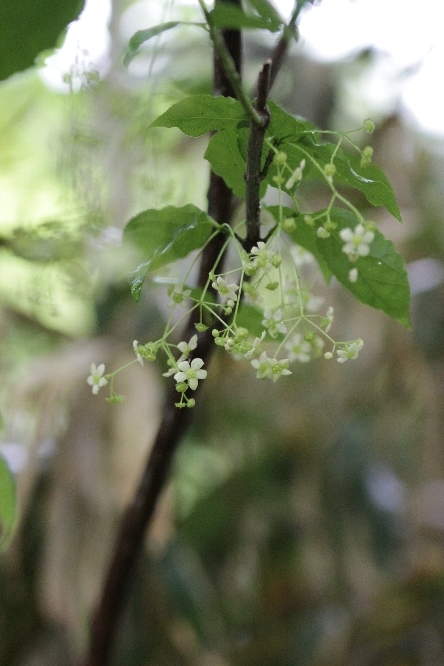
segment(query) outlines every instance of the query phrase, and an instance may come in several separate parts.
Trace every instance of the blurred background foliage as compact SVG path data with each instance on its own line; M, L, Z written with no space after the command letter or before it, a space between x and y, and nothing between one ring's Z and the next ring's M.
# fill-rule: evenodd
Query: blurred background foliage
M195 423L175 458L174 470L147 538L116 642L114 665L283 666L436 666L444 664L444 308L443 145L414 131L398 112L397 99L390 99L382 113L359 96L359 85L379 57L372 49L328 65L310 60L299 45L292 49L273 95L288 111L303 115L324 128L356 127L369 115L379 122L374 138L375 162L386 170L397 194L404 221L402 226L380 210L370 214L407 259L412 285L412 332L355 302L337 284L324 293L326 303L335 305L335 338L364 337L366 346L358 361L344 365L316 361L272 387L256 380L249 364L235 363L225 354L215 356L195 413ZM73 665L86 647L90 614L98 594L120 516L136 484L158 425L164 387L161 367L135 365L118 377L118 389L126 398L120 406L92 396L85 380L92 361L116 368L133 359L132 340L147 341L160 332L167 312L165 294L153 277L138 305L131 298L127 278L137 259L118 246L125 221L144 208L192 202L204 208L209 172L202 158L206 138L192 140L173 130L147 130L151 121L171 103L190 93L211 91L211 51L205 34L185 27L154 43L125 71L121 56L132 31L142 27L147 10L167 21L170 3L112 1L107 62L98 63L81 47L57 90L43 70L29 68L0 85L0 404L3 427L0 449L17 475L21 520L13 543L0 560L0 666ZM268 52L269 39L251 32L246 37L245 77L251 83ZM175 18L195 19L196 7L175 6Z

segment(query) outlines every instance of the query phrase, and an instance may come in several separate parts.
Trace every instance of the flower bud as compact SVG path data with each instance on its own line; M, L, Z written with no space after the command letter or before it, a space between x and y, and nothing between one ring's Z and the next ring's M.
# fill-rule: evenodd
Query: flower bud
M286 163L287 159L287 156L285 152L280 151L274 155L273 161L276 165L280 166Z
M373 133L375 129L375 125L373 121L369 118L364 121L363 126L364 131L368 133L368 134L372 134Z
M282 225L282 229L287 233L291 232L296 228L296 224L295 219L291 217L288 217L283 220Z

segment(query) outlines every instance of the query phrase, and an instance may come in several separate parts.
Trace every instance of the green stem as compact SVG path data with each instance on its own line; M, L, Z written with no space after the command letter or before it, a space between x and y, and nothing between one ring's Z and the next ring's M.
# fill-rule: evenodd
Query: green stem
M252 122L261 127L264 123L262 116L255 110L252 102L245 91L242 84L240 76L235 66L232 58L219 32L213 27L211 15L206 6L204 0L199 0L199 3L208 25L211 39L219 57L226 76L235 92L236 97L241 104L246 114Z

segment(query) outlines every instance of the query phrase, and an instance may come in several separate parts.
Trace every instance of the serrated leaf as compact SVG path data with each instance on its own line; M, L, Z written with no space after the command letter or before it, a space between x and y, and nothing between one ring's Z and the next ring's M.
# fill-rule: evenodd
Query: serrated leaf
M270 121L267 130L267 136L274 138L275 146L284 141L288 142L297 141L308 132L315 130L314 126L307 120L292 115L286 112L277 104L270 100L267 103L270 113Z
M383 171L375 165L371 164L366 167L361 167L359 163L360 159L352 155L347 155L342 149L338 149L334 161L336 168L335 181L340 184L346 184L361 191L369 202L374 206L379 206L384 207L401 222L401 215L393 191L389 182ZM332 144L328 144L314 150L316 155L325 154L325 149L327 149L328 161L337 147Z
M128 46L124 55L123 63L126 68L130 63L137 53L141 45L154 37L180 25L190 25L204 28L207 26L203 23L177 21L170 21L152 27L147 29L137 31L130 39Z
M16 519L17 505L15 479L4 458L0 454L0 552L4 550L9 543L13 533Z
M230 128L218 132L211 138L204 156L210 163L213 171L224 179L228 187L232 189L235 195L244 198L246 189L244 176L246 168L246 163L240 153L235 129Z
M1 0L0 5L0 79L5 79L15 73L21 71L34 65L37 56L42 52L59 46L60 37L68 24L78 18L84 6L83 0L29 0Z
M214 9L210 12L212 26L218 28L224 28L239 29L243 28L250 29L267 29L272 32L277 32L282 24L267 17L248 15L243 12L241 8L231 3L217 4Z
M327 263L318 248L317 241L316 230L305 223L302 215L296 214L294 210L286 207L282 207L282 212L284 217L291 217L295 219L296 227L293 231L288 233L291 239L313 255L317 262L327 284L330 282L332 275ZM271 213L274 218L277 222L280 220L279 213L280 206L267 206L266 210Z
M401 214L391 185L382 169L375 165L371 164L365 167L361 167L360 162L360 158L354 155L349 156L344 153L344 158L348 163L345 168L339 175L346 183L362 191L370 203L374 206L380 206L384 207L397 219L402 222ZM350 164L350 170L347 169Z
M162 209L149 209L144 211L130 220L124 230L124 240L133 244L147 258L130 277L132 295L138 301L140 297L140 292L147 273L186 256L193 250L201 248L217 225L209 215L192 204L181 207L170 206Z
M311 144L300 142L304 151L312 155L322 167L331 162L333 155L336 172L334 179L335 185L347 185L362 192L369 203L375 206L385 207L395 218L401 221L401 215L391 186L383 171L375 165L371 164L365 167L360 167L360 159L352 155L346 154L342 149L331 143L319 145L315 142ZM290 145L284 144L281 149L294 157L294 148L303 157L302 151L298 150L298 143ZM303 175L308 176L311 171L318 178L320 173L313 169L308 169L310 160L306 160L307 164ZM288 159L289 167L294 168ZM298 157L294 161L297 167Z
M329 268L339 281L345 287L360 301L384 312L408 328L410 327L410 289L407 274L402 256L397 252L392 242L388 240L376 229L374 241L370 245L370 254L366 257L361 257L355 262L350 262L342 249L344 244L339 235L340 230L347 227L353 229L360 222L353 213L344 209L335 208L330 211L330 219L337 224L337 228L325 239L317 238L317 245ZM358 270L358 277L356 282L349 282L349 271L356 266Z
M152 123L150 127L177 127L188 136L198 137L212 130L222 130L236 126L239 121L246 117L239 102L229 97L205 95L195 95L184 99L172 106Z

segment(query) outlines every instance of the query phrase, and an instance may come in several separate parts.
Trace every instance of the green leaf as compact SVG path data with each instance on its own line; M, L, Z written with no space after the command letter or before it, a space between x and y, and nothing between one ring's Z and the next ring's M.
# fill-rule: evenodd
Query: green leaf
M235 195L244 198L246 189L244 176L246 168L246 163L240 153L235 129L231 128L217 132L211 139L204 156L210 163L213 171L224 179L228 187L232 189Z
M384 312L408 328L410 328L410 290L407 274L402 256L396 251L392 242L388 240L376 229L374 241L370 245L370 254L366 257L361 257L355 262L350 262L342 249L344 244L339 235L340 230L348 227L352 229L360 222L353 213L344 209L335 208L330 211L330 219L338 225L327 239L317 238L318 249L332 272L341 283L360 301ZM349 279L349 271L355 266L358 270L358 280L352 284Z
M336 168L335 182L341 184L346 184L361 191L365 196L368 202L375 206L380 206L384 207L396 218L401 222L401 215L392 189L383 171L375 165L371 164L366 167L360 167L360 158L353 155L347 155L341 148L336 153L334 160ZM327 144L314 150L315 156L319 156L322 164L327 164L330 160L331 156L336 149L336 146L332 144ZM326 162L321 158L327 157Z
M284 217L291 217L295 219L296 227L292 232L288 233L291 239L313 255L317 262L327 284L330 282L332 275L327 263L322 254L319 250L317 242L317 237L315 228L306 224L303 218L304 216L296 213L292 208L282 207L282 213ZM275 220L278 222L280 221L279 212L280 206L267 206L266 210L271 213Z
M210 12L211 22L213 27L239 29L243 28L252 29L267 29L272 32L278 31L282 23L265 16L246 15L241 8L231 3L217 4L214 9Z
M268 29L272 31L278 30L285 22L272 4L267 0L247 0L247 4L248 4L258 13L260 17L268 21L269 25Z
M43 51L52 49L59 45L60 37L68 24L78 18L84 6L84 0L28 0L1 0L0 5L0 79L4 79L17 72L21 71L34 65L36 57Z
M0 552L4 550L9 543L13 533L16 519L17 505L15 479L3 457L0 454Z
M346 183L362 191L370 203L374 206L383 206L397 219L401 222L402 220L398 204L397 204L393 190L383 170L375 165L371 164L365 167L361 167L359 157L354 155L347 155L343 153L344 158L347 163L343 171L341 166L339 176Z
M310 122L287 113L276 104L270 101L267 104L269 108L271 116L270 122L267 128L266 137L272 140L274 146L287 154L287 163L291 170L297 169L303 157L299 145L304 145L308 142L308 148L316 135L316 131L314 127ZM269 168L265 180L270 185L276 188L276 184L272 179L277 175L278 171L276 166L273 162ZM306 166L304 170L304 178L310 173L312 166L308 159L306 162Z
M295 142L308 132L312 132L315 128L309 121L287 113L279 106L271 100L267 102L271 118L266 132L267 137L273 137L275 145L277 145L284 141L290 142L291 141Z
M182 207L170 206L159 210L155 209L148 209L137 215L129 221L124 230L124 240L133 244L147 259L135 270L130 279L132 296L139 301L141 289L147 273L188 255L191 251L202 247L211 233L218 226L212 218L191 203Z
M401 221L401 215L391 186L383 171L372 163L366 167L360 167L360 158L353 155L346 154L341 148L337 149L336 144L328 143L319 146L314 142L310 144L302 141L299 144L302 149L312 155L322 167L331 162L332 157L336 168L334 180L335 185L347 185L362 192L371 205L385 207L395 218ZM288 161L290 168L296 168L301 158L305 156L295 142L290 145L284 144L281 148L294 159L295 166ZM316 169L310 169L318 179L320 175ZM307 167L304 171L304 176L309 175L310 171ZM300 156L294 155L294 148ZM306 167L309 166L307 159Z
M152 123L150 127L178 127L181 131L189 136L198 137L212 130L220 130L235 127L240 120L245 118L244 112L239 102L231 98L222 96L216 97L209 95L195 95L184 99L172 106Z
M180 25L189 25L206 28L205 23L175 21L170 21L147 29L138 31L130 38L128 46L124 55L123 63L126 68L130 63L137 53L141 45L154 37Z

